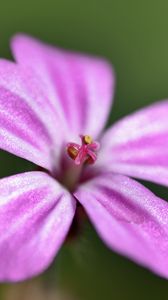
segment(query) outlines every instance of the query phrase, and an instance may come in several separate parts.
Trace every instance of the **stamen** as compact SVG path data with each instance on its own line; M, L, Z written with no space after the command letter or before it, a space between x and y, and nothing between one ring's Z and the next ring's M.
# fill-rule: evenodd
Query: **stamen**
M84 137L83 135L83 140L84 144L90 144L94 141L92 139L89 135L85 135Z
M87 164L94 164L97 158L97 152L100 146L100 144L92 139L92 137L88 135L80 135L81 141L81 145L74 143L68 143L67 146L67 152L70 158L73 159L76 165L80 165L84 163Z
M75 159L77 156L79 151L79 147L81 146L78 145L73 143L69 143L67 146L67 151L69 156L73 159Z

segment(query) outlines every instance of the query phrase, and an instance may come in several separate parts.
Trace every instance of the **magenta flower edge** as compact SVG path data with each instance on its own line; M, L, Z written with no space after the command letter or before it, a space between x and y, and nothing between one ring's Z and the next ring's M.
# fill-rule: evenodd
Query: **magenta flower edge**
M103 132L110 110L115 85L114 72L108 63L102 59L69 52L46 45L30 37L23 35L16 35L12 41L12 48L16 63L0 59L0 148L13 154L28 160L37 165L37 170L0 179L0 281L18 281L27 279L39 274L49 266L66 238L76 212L76 203L84 208L99 235L108 247L146 267L160 276L168 278L168 203L159 198L132 178L142 179L168 186L168 100L161 101L122 119L107 130Z

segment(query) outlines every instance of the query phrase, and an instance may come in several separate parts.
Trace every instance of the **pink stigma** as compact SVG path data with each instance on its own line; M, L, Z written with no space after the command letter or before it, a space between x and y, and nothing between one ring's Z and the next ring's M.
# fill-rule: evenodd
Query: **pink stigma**
M97 151L99 150L100 146L99 142L93 141L91 137L87 135L80 135L81 141L81 145L74 143L68 143L67 146L67 152L70 158L73 159L76 165L80 165L84 163L91 164L95 163L95 162L97 158Z

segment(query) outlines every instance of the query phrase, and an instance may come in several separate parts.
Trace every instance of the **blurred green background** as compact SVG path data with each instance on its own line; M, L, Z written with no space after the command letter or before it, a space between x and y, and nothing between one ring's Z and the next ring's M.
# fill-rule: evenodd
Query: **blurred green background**
M117 83L116 87L115 102L111 116L110 123L120 117L154 101L168 98L168 1L144 0L139 1L123 0L92 0L88 1L70 0L25 1L21 0L9 1L0 1L0 57L11 58L9 39L15 32L25 32L35 36L47 42L67 48L103 56L110 60L113 64L116 72ZM46 299L78 299L82 300L117 299L168 299L168 281L160 278L139 266L107 249L99 239L90 224L86 224L79 239L70 244L63 247L52 267L41 277L31 282L17 285L0 285L1 299L34 299L31 293L31 286L36 287L43 286L41 297L36 294L35 299ZM0 156L0 177L31 169L31 164L16 158L1 151ZM168 199L167 190L160 187L156 189L154 185L147 185L157 194ZM56 294L61 290L61 295Z

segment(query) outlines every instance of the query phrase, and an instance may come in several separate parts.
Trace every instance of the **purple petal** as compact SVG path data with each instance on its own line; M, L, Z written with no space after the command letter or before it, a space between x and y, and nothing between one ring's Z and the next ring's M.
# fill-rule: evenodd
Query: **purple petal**
M117 123L106 132L101 142L102 150L100 161L99 161L103 168L109 169L115 172L151 181L168 186L168 101L165 100L154 104L133 114L123 119Z
M45 45L32 38L22 35L17 35L12 42L12 46L15 57L17 61L25 66L31 66L44 80L47 87L48 95L53 98L53 102L57 104L57 108L64 116L67 121L67 127L70 132L73 131L74 135L85 134L93 135L94 139L100 132L105 124L110 111L111 99L114 89L114 76L108 63L103 60L66 52L56 48Z
M55 111L47 96L43 91L44 87L43 83L36 75L33 71L19 66L15 64L4 60L0 60L0 148L33 162L47 169L52 170L58 162L58 158L60 153L60 148L65 136L64 126L61 122L56 110Z
M164 277L168 277L168 203L156 196L140 184L133 180L121 175L117 175L110 173L106 173L99 177L98 177L79 187L74 196L80 201L89 216L100 236L109 247L118 252L132 259L136 262L147 267L158 274Z
M42 172L30 172L5 178L0 180L0 267L0 281L16 281L29 278L38 274L48 267L53 260L64 240L66 236L73 218L75 210L75 203L71 195L65 190L53 179L48 175Z

